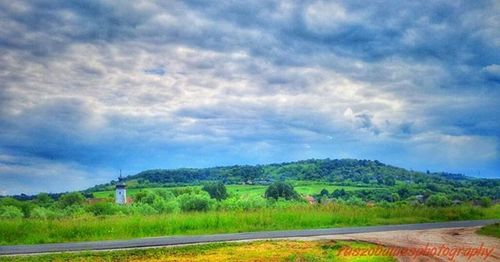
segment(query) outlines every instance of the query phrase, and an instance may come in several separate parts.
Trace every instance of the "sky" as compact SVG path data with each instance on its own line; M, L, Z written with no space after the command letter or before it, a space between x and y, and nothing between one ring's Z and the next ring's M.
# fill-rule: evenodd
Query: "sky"
M500 1L219 1L90 1L50 0L28 1L0 1L0 195L77 190L116 179L120 169L127 175L154 168L205 167L239 164L261 164L317 158L349 158L378 160L388 164L421 171L442 171L500 179Z

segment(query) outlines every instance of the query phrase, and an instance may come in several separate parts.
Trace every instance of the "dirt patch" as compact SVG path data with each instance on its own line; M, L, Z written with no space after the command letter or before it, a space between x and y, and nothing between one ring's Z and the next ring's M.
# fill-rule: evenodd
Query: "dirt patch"
M443 247L456 250L459 248L478 248L482 247L483 256L473 256L469 259L465 254L465 250L461 253L453 258L453 261L500 261L500 240L496 238L487 236L479 235L475 233L478 227L460 228L442 229L424 230L396 231L367 233L338 235L297 238L292 238L298 240L320 240L324 239L345 240L356 240L369 242L388 247L392 247L408 249L423 247L427 246L431 248L436 247L439 252L439 248ZM438 254L425 256L419 256L416 258L405 256L397 256L398 261L451 261L449 251L447 256ZM487 250L492 250L490 255L485 259Z

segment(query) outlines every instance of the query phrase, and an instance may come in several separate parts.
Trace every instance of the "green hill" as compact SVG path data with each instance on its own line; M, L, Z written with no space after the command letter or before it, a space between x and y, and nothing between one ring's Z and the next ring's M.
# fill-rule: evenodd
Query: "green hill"
M480 179L467 177L460 174L420 172L412 171L382 163L376 160L334 159L312 159L302 161L252 166L248 165L241 165L205 168L156 169L144 171L124 178L130 188L170 187L174 186L197 185L213 181L221 181L227 184L250 184L265 185L280 180L307 181L315 181L348 186L372 186L392 188L410 188L413 193L440 192L452 195L456 200L477 199L482 196L487 196L493 199L500 199L500 179ZM87 190L89 192L112 190L116 181L112 181L109 183L96 186ZM406 190L402 189L399 193L404 195Z

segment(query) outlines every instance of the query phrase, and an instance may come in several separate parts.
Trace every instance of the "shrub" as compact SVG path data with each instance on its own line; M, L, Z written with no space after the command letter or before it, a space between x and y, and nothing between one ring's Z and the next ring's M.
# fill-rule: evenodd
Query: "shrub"
M284 198L288 200L295 199L297 199L299 195L298 194L293 188L293 186L287 183L283 182L275 182L268 187L265 192L265 197L268 198L273 198L277 200L279 198Z
M148 204L142 203L134 203L131 209L134 214L147 215L151 215L159 213L153 208L153 207Z
M217 183L213 183L203 186L202 190L207 191L210 196L213 199L217 199L215 200L220 201L227 198L228 196L226 188L223 183L219 182Z
M210 198L208 195L196 194L184 194L180 196L179 195L178 199L180 207L182 211L208 211L210 208L211 203L212 203Z
M492 206L492 201L491 199L487 197L484 197L480 199L480 202L479 202L482 207L488 207Z
M391 196L391 200L392 202L396 202L400 200L400 197L398 193L392 193Z
M223 209L230 210L255 210L257 209L266 207L267 203L267 202L264 198L258 197L246 197L242 198L236 197L231 197L221 202L221 206Z
M82 206L74 204L74 205L67 206L67 207L63 209L63 212L65 216L76 217L80 216L84 216L86 213L85 209Z
M159 213L168 213L177 212L179 209L179 204L177 201L173 200L168 200L168 201L161 198L156 198L151 206Z
M12 206L17 208L20 209L23 214L24 217L30 217L31 210L36 206L32 203L25 201L20 201L16 199L8 197L6 198L0 198L0 206Z
M351 196L346 202L346 204L351 205L360 206L364 206L366 203L360 198L355 196Z
M108 202L99 202L101 203L96 203L87 207L87 211L95 215L96 216L101 216L112 215L117 214L119 210L115 204Z
M174 188L170 191L174 194L173 195L177 197L181 195L188 194L196 194L200 193L200 189L199 188L189 187L181 187L179 188Z
M428 206L437 207L443 207L450 206L451 204L451 202L446 195L442 193L438 193L438 194L431 195L427 200L426 203Z
M32 210L30 218L43 219L51 219L63 216L63 214L59 213L56 212L56 211L43 207L36 207Z
M54 201L47 193L39 193L34 200L34 203L38 205L39 206L46 207L51 205Z
M156 194L152 191L148 190L138 192L135 196L135 199L134 199L136 203L142 203L152 205L155 201L155 200L160 198L160 196Z
M61 196L59 200L59 204L61 208L66 208L75 205L79 205L83 204L84 200L85 200L82 194L78 192L74 192L66 194L65 194Z
M176 198L175 197L173 193L167 190L161 189L157 189L153 191L153 192L161 198L168 201L168 200L172 200Z
M24 215L21 209L17 207L13 206L2 206L4 207L0 207L0 218L15 219L19 218L23 218Z

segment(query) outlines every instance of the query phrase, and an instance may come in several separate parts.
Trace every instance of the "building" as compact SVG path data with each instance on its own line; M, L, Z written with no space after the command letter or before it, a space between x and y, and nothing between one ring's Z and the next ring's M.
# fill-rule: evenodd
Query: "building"
M120 204L127 204L126 187L126 185L123 178L122 177L120 173L120 176L116 185L115 190L115 203Z

